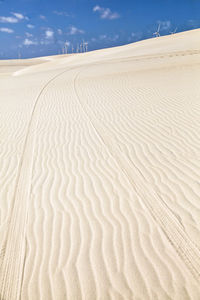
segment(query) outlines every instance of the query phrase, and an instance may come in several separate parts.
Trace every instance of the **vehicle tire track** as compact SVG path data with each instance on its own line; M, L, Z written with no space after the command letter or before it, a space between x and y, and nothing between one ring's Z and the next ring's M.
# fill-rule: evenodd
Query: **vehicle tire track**
M26 241L25 237L26 231L26 225L28 217L28 203L30 195L31 187L32 169L34 148L35 130L37 123L38 104L41 97L44 92L53 81L63 74L77 68L77 66L75 67L66 69L60 72L47 81L37 96L33 106L24 142L23 150L20 161L18 174L12 207L9 220L9 226L7 232L4 236L4 240L1 241L0 254L2 251L3 254L0 260L0 300L4 299L15 300L20 299L20 294L23 278L23 271L25 262L26 246Z
M141 200L145 205L152 217L161 228L169 241L171 243L175 250L184 262L190 272L197 281L200 282L200 250L192 241L180 224L173 213L165 202L161 195L146 182L140 170L136 166L133 161L122 152L114 135L109 133L109 129L107 129L105 125L96 118L88 104L84 105L81 100L78 90L78 80L83 69L75 76L74 83L74 89L78 100L85 114L108 151L124 174ZM85 67L84 71L86 71Z

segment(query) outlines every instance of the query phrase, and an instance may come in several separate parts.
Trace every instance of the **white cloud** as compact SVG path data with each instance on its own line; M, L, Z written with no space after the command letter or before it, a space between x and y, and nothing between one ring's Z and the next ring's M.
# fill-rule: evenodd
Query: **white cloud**
M26 19L24 20L29 20L27 19L29 18L20 13L12 12L12 16L13 14L17 19L21 20Z
M28 37L33 37L33 34L32 34L28 32L27 32L24 34Z
M40 42L41 45L45 45L49 44L49 42L43 39L41 39Z
M64 17L70 16L67 12L63 11L53 11L53 13L59 16L66 16Z
M0 22L3 23L18 23L19 21L19 19L14 17L10 17L0 16Z
M42 15L38 16L41 18L39 19L46 20L46 16Z
M31 29L35 28L35 26L31 24L27 24L27 26L30 30Z
M99 40L103 40L115 42L119 39L120 36L118 34L112 35L110 36L106 34L101 34L103 35L99 35ZM94 40L96 39L92 40L92 41L96 41Z
M84 34L84 31L75 27L76 26L71 26L69 32L70 35L80 34Z
M71 43L69 42L71 41L66 41L65 44L65 46L69 47Z
M108 38L107 37L107 35L105 33L104 35L100 35L99 38L101 40Z
M28 20L28 17L27 17L20 13L12 12L11 14L14 16L7 16L9 17L4 16L0 16L0 22L3 23L17 23L22 20Z
M52 39L54 35L54 31L50 29L49 29L45 31L45 35L46 39Z
M61 34L63 33L61 29L58 29L57 31L59 35L63 35Z
M27 38L26 38L23 43L23 45L28 46L32 45L36 45L39 44L35 41L31 40Z
M16 18L20 19L24 19L24 16L22 14L18 13L12 13Z
M0 32L9 33L9 34L14 33L14 30L10 29L11 28L6 28L2 27L1 29L0 27Z
M100 16L100 18L104 19L108 19L111 20L119 18L120 16L117 12L113 12L109 9L111 8L105 8L101 7L98 5L97 5L93 8L93 12L99 12Z
M132 32L130 36L129 36L127 40L129 41L127 42L131 42L136 41L140 39L141 39L142 35L142 33L140 32ZM150 32L151 34L151 31Z
M171 21L167 20L168 21L158 21L158 25L159 23L161 27L161 30L168 30L171 26Z

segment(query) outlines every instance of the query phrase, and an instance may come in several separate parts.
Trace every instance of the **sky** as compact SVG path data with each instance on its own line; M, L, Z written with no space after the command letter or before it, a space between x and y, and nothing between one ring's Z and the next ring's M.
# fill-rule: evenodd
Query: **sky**
M157 29L160 23L160 34L163 35L169 34L177 28L177 32L194 29L200 27L200 0L16 0L0 0L0 59L26 58L59 54L66 52L73 52L86 50L90 51L93 50L122 45L153 37L153 34Z

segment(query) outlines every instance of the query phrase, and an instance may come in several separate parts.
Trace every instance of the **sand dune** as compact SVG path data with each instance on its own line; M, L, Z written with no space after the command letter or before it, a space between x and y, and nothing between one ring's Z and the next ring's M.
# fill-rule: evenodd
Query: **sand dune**
M0 300L62 300L153 299L199 299L200 295L200 109L199 101L200 53L197 43L200 37L200 29L148 40L129 45L82 54L20 61L0 62L0 239Z

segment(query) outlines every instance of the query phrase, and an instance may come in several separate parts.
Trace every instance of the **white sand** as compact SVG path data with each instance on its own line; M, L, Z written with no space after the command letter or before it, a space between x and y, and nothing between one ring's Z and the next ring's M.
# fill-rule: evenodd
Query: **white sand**
M72 300L143 299L147 300L166 299L200 299L200 83L200 29L148 40L130 45L83 54L36 59L30 61L0 62L0 300Z

